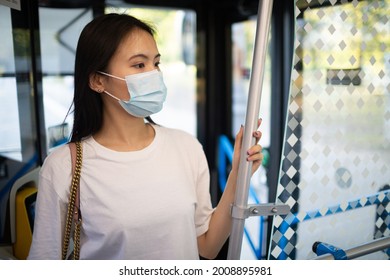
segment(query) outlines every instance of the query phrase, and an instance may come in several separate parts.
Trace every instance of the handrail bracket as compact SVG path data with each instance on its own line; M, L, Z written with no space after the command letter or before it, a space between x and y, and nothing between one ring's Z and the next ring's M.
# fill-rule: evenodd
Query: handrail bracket
M235 205L232 205L231 210L231 214L233 218L240 219L247 219L248 217L255 216L267 216L282 215L286 215L290 212L290 208L288 205L282 204L269 203L265 203L263 204L253 205L255 204L250 205L249 204L247 208L240 207Z

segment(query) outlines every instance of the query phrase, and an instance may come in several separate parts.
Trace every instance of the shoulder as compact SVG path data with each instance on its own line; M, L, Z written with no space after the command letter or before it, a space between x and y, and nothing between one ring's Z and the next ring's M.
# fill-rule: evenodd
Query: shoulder
M179 129L169 128L161 126L155 126L155 129L157 129L159 133L163 134L163 136L167 138L171 143L174 143L181 146L181 145L190 146L195 146L201 148L201 145L197 138L189 133L185 131Z
M71 159L69 145L67 144L59 147L52 151L45 159L41 169L41 176L46 179L50 180L54 180L53 176L60 174L62 174L66 176L71 174Z
M182 130L163 127L159 126L157 132L163 135L165 146L168 150L173 151L181 157L185 157L188 159L192 159L191 162L201 164L199 165L206 166L207 162L203 147L197 138L189 133Z

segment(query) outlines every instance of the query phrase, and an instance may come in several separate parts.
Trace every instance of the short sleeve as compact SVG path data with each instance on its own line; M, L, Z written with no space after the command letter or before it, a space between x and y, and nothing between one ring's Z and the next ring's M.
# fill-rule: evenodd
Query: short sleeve
M34 221L33 237L28 259L48 260L61 259L61 251L63 239L63 235L67 205L67 199L69 192L69 184L71 179L70 162L70 156L68 148L66 146L52 153L46 160L40 171Z

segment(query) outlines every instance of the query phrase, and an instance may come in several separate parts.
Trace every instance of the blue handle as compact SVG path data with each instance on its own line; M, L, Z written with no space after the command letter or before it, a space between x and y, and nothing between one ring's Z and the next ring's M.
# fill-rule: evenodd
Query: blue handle
M332 245L326 243L320 242L315 242L313 245L313 252L315 252L318 256L326 254L331 254L334 258L336 260L346 260L348 259L345 251Z

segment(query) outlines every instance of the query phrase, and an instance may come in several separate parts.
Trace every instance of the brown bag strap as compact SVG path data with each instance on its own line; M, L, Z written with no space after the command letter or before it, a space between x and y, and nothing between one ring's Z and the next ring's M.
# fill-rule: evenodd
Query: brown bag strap
M73 217L74 221L78 221L81 217L80 206L80 188L78 183L78 185L76 194L75 207L75 208L73 212L74 213ZM69 142L70 153L71 151L72 170L72 177L74 177L75 169L76 169L77 153L76 143L72 142L70 144ZM76 142L79 143L81 142Z
M70 194L66 219L64 237L62 249L62 260L67 258L70 240L71 232L73 228L73 238L74 244L73 259L79 259L80 247L80 235L81 225L80 198L80 190L79 186L82 163L82 146L81 142L76 142L74 143L69 143L70 153L71 153L72 171L72 180L70 190Z

